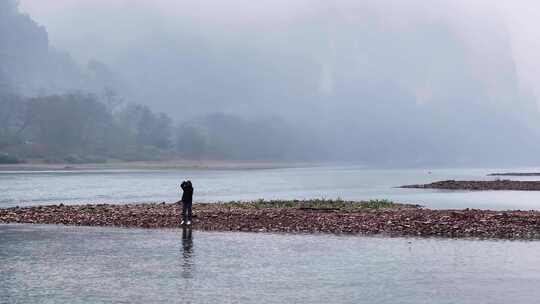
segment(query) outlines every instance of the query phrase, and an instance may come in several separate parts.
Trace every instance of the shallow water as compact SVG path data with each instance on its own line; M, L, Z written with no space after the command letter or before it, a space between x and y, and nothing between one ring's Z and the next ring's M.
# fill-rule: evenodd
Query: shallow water
M42 204L113 203L124 203L158 201L176 202L179 198L178 186L182 179L189 178L195 183L195 202L210 202L235 200L321 198L365 199L384 198L402 202L416 203L432 208L479 208L502 209L540 209L540 192L514 191L484 191L480 192L431 190L423 189L399 189L394 187L406 184L424 183L448 179L493 179L497 177L486 177L487 173L503 171L540 171L536 168L496 169L461 169L427 170L380 170L366 169L355 166L321 166L322 167L248 170L156 170L136 171L124 170L94 171L0 172L0 207L22 206ZM529 180L540 179L539 177L512 177L512 179Z
M193 232L191 239L183 238L181 230L152 230L24 225L0 225L0 302L13 303L284 303L536 303L540 294L540 242L459 240L309 235Z

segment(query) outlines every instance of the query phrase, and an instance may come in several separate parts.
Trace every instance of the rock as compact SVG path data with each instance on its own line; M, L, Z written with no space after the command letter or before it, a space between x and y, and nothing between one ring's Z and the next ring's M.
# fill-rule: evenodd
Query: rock
M283 208L271 207L252 208L246 202L246 206L233 208L226 204L194 204L194 229L230 231L310 233L341 233L366 235L382 233L394 236L432 236L519 239L540 239L540 211L495 211L471 209L459 210L433 210L413 207L388 209L359 209L353 212L338 210L331 212L312 208L308 210L292 207ZM172 228L179 227L180 217L180 210L177 204L162 204L113 205L47 206L0 209L0 223L22 223L133 227L152 228Z

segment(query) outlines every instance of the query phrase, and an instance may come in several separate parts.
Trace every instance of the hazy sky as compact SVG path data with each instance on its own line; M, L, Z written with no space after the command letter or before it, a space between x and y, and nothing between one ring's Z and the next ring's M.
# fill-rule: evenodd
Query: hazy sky
M439 18L447 14L446 9L455 10L453 17L464 15L463 21L477 20L479 24L486 18L496 17L505 23L511 43L512 51L521 82L540 96L540 23L540 2L533 0L508 1L504 0L460 0L444 1L418 0L406 1L392 0L372 1L320 1L298 0L294 1L278 0L230 0L226 1L212 0L155 0L151 1L133 0L20 0L22 9L27 12L36 20L47 27L53 45L70 52L79 62L95 58L108 62L114 59L122 51L121 47L126 46L137 40L143 40L157 32L172 35L178 32L189 32L192 27L200 34L216 35L220 33L230 36L240 35L250 32L286 29L310 18L315 14L325 11L329 15L346 20L364 17L363 14L384 14L386 26L405 26L417 14Z
M68 52L83 66L91 59L102 61L118 76L104 79L120 79L116 85L125 100L150 105L154 109L167 112L177 122L211 113L226 113L256 119L262 115L276 115L290 123L298 139L314 135L338 159L385 159L390 161L475 162L491 157L495 161L502 159L535 159L539 150L540 116L537 98L540 94L540 2L531 0L514 1L500 0L258 0L152 0L20 0L22 10L47 28L52 45Z

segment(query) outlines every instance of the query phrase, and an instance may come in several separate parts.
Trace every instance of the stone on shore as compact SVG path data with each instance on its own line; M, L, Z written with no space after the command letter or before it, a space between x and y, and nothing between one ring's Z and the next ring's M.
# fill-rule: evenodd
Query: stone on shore
M216 231L281 232L292 233L322 233L403 236L432 236L458 238L465 237L512 239L540 239L540 211L496 211L469 209L461 210L432 210L413 205L396 204L386 201L354 202L314 200L312 201L260 201L248 203L237 203L193 204L193 229ZM149 203L147 204L112 205L58 205L0 209L0 223L58 224L84 226L105 226L151 228L179 228L181 208L178 204Z
M457 190L505 190L528 191L540 191L540 181L526 181L504 180L476 181L466 181L447 180L443 181L440 181L427 184L420 184L400 186L400 188L434 189Z

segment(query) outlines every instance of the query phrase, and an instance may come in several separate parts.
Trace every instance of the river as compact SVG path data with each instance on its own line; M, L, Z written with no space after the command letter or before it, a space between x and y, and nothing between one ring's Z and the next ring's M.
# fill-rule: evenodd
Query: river
M306 235L202 232L198 231L76 227L48 225L0 225L0 303L451 303L535 303L540 295L540 241L500 241L471 239L405 238L342 236L319 234ZM450 179L493 179L486 174L497 171L539 171L534 168L494 169L383 169L369 169L353 166L320 166L318 167L240 170L97 170L75 171L0 171L0 207L25 206L49 204L173 202L179 199L178 186L183 179L190 178L195 186L195 202L264 199L340 198L352 200L382 198L440 208L540 209L540 193L520 191L446 191L422 189L401 189L396 186Z
M191 238L180 230L154 230L26 225L0 225L0 302L5 303L412 303L536 303L540 294L540 242L398 238L316 235L192 232Z
M195 202L211 202L237 200L270 199L338 198L354 200L369 199L389 199L398 202L419 204L431 208L485 208L502 210L507 209L520 209L527 210L540 208L540 192L512 191L452 191L421 189L401 189L396 187L401 185L423 183L449 179L472 179L479 180L496 179L485 175L498 171L537 171L537 168L488 169L367 169L357 166L320 166L300 168L223 170L180 170L103 170L59 171L0 171L0 207L24 206L50 204L164 202L174 202L180 199L179 185L183 179L191 179L195 187ZM521 180L533 180L539 177L520 177Z

